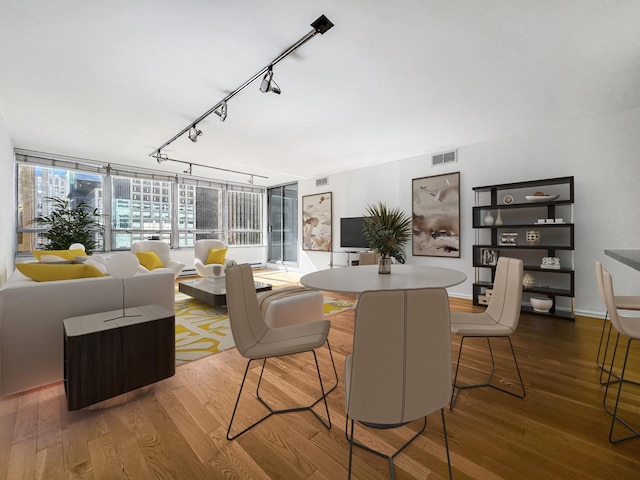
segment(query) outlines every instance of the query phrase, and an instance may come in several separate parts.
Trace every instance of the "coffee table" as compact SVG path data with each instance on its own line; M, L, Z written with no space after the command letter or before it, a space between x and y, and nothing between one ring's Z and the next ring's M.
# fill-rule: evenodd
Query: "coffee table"
M214 279L206 278L202 278L179 281L178 286L180 292L190 296L204 303L217 307L226 306L226 286L224 277L219 277ZM272 284L261 282L254 282L255 286L256 292L268 291L272 290Z

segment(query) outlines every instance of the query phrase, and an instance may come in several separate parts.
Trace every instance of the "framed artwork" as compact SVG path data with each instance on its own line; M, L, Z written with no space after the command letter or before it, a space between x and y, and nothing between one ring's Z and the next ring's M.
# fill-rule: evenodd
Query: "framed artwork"
M518 233L501 233L500 236L499 241L499 245L504 246L516 246L517 244Z
M460 257L460 172L412 179L412 198L413 230L412 251L414 256Z
M332 251L332 196L331 192L305 196L302 197L302 212L303 250L324 251Z
M493 266L497 265L497 263L499 256L499 251L492 249L481 249L481 261L482 265Z

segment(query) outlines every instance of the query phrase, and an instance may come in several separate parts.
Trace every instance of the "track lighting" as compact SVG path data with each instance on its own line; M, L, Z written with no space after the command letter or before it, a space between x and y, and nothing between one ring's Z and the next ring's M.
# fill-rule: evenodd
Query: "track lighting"
M191 141L193 142L197 142L198 138L198 137L202 135L202 131L198 129L197 128L195 124L194 123L189 130L188 136Z
M223 122L226 120L227 116L227 103L224 99L220 104L220 105L221 106L214 110L214 113L220 117L220 121Z
M260 91L265 93L270 91L277 94L281 94L281 90L277 84L273 80L273 69L271 64L268 68L268 70L263 79L260 86Z
M273 81L273 67L312 38L318 34L323 34L334 26L332 22L322 14L311 25L313 29L277 56L268 64L237 88L230 93L220 102L208 110L155 150L149 155L155 158L159 162L167 160L177 162L188 163L183 161L174 159L170 159L159 153L166 147L186 133L192 142L197 142L198 137L202 135L202 131L197 128L197 124L213 113L219 116L220 120L224 122L227 116L227 102L256 80L263 76L260 86L260 91L280 94L281 90L277 84ZM223 170L223 169L211 166L205 166L205 167ZM191 163L189 168L185 173L191 173Z
M184 174L187 174L192 175L192 170L193 166L190 162L189 164L189 168L183 171Z

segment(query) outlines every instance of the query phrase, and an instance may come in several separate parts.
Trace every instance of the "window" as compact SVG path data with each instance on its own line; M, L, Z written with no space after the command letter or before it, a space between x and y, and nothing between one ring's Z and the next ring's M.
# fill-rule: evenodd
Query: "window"
M182 178L152 171L140 171L127 167L102 166L86 162L38 157L16 152L18 192L18 253L28 253L34 249L42 248L42 239L37 236L38 229L28 223L35 217L48 214L46 197L66 198L96 206L107 221L103 238L99 239L97 250L128 250L134 241L152 238L165 241L175 247L191 248L197 239L218 238L231 245L263 245L263 201L265 189L235 185L187 177Z
M50 166L43 166L18 164L17 187L18 198L17 241L17 253L27 253L37 249L42 249L45 244L46 240L37 234L43 229L31 223L32 219L39 216L45 216L51 214L51 206L45 197L57 197L71 200L71 207L84 203L104 214L102 200L104 179L103 175ZM96 250L102 250L104 246L102 237L96 239L97 243Z

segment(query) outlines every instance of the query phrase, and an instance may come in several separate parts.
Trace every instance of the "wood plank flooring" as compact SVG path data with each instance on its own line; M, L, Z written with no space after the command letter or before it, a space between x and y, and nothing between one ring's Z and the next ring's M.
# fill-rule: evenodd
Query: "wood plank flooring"
M328 431L308 411L272 417L232 443L225 439L226 430L246 362L234 348L179 367L175 376L142 390L92 408L68 412L62 383L0 399L0 479L168 479L293 479L332 480L347 477L348 443L345 438L343 374L344 358L351 351L353 311L333 315L330 339L341 383L329 397L332 428ZM573 321L523 313L517 332L512 337L527 391L526 399L518 399L492 389L476 389L462 392L453 411L444 410L455 479L640 479L640 438L612 446L608 440L610 417L602 408L604 388L599 382L595 360L602 320L579 318ZM440 414L430 415L426 432L396 458L397 479L448 479ZM264 391L278 406L308 401L317 393L315 373L309 368L310 356L299 356L273 361L263 383ZM354 458L354 479L388 479L387 461L357 449ZM470 340L461 373L463 381L479 380L487 359L486 342ZM410 425L395 431L385 431L364 437L382 447L397 446L418 427ZM501 382L508 386L514 378L508 350L496 340L496 355ZM640 425L640 387L626 389L624 407L630 418ZM246 422L263 412L261 405L245 396L239 415L240 422ZM319 355L327 383L331 373L328 352L324 348ZM640 373L639 344L635 348L630 369L635 374ZM469 301L451 299L452 309L474 310ZM259 372L254 367L249 378L253 386ZM453 351L456 356L460 341L453 337Z

